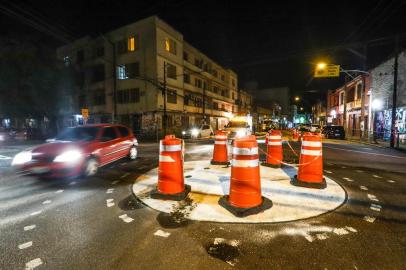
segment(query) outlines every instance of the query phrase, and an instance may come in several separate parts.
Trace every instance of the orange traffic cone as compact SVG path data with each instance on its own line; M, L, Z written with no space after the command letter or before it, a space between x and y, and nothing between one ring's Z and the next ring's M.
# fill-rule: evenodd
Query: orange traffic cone
M157 188L151 192L151 198L157 199L182 200L186 198L191 189L189 185L184 185L183 164L182 140L177 138L173 135L166 135L164 139L160 141L159 167L158 172L158 183Z
M267 157L266 162L262 163L262 165L275 168L280 168L282 164L283 157L282 140L282 134L280 130L272 130L270 135L268 136L267 151Z
M299 164L298 174L293 177L291 182L293 185L306 187L317 188L321 189L326 187L326 182L323 176L322 144L322 140L321 136L317 136L305 134L302 143Z
M231 164L231 179L229 196L224 196L219 200L219 204L237 217L243 217L261 212L271 207L272 207L272 202L268 199L261 196L261 188L259 162L258 145L255 136L247 136L247 137L234 140L233 157Z
M229 165L227 147L227 134L225 131L217 130L215 136L215 140L213 154L213 159L211 160L211 164L218 165Z

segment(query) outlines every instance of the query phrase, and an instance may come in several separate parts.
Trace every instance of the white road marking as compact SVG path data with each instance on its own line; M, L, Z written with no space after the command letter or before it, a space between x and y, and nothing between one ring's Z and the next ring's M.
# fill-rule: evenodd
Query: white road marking
M31 270L43 264L42 260L39 258L35 258L37 259L34 259L26 263L25 270Z
M360 186L360 189L363 190L367 191L368 189L368 188L364 186Z
M338 235L342 235L349 234L349 232L344 228L336 228L333 230L333 234L334 233Z
M310 242L313 242L314 240L314 238L310 235L305 235L305 239Z
M62 189L58 190L54 193L61 193L65 191Z
M402 159L406 159L406 157L397 156L393 155L382 154L378 153L373 153L369 152L361 151L346 149L339 148L335 147L327 146L323 145L323 148L327 148L339 150L353 152L361 153L366 154L372 155L383 156L397 158Z
M343 177L343 179L349 182L353 182L353 180L347 177Z
M131 174L128 173L123 174L120 178L124 178L128 176L129 175Z
M36 225L28 225L30 226L26 226L24 227L24 231L27 231L32 230L36 228Z
M395 181L393 180L387 180L388 183L395 183Z
M316 234L317 239L320 240L324 240L328 238L329 238L327 234L326 233L322 233L320 234Z
M371 194L367 194L367 195L370 200L379 202L379 201L375 195Z
M49 200L45 200L45 201L41 203L45 205L45 204L49 204L53 201Z
M327 173L330 174L332 174L332 171L327 170L323 170Z
M107 189L106 193L109 194L113 193L114 189L115 188L110 188L108 189Z
M115 199L106 199L106 203L107 207L111 207L115 205L114 200Z
M124 214L118 217L124 221L124 222L129 223L133 221L135 219L131 219L133 218L127 216L127 214Z
M154 234L156 236L164 237L167 238L170 234L169 232L165 232L161 230L157 230Z
M356 172L361 173L365 171L362 170L356 170Z
M377 219L374 217L366 216L365 215L364 220L368 222L372 223Z
M32 216L38 215L42 213L42 211L37 211L33 212L29 215Z
M378 178L382 178L382 177L377 175L373 175L373 177Z
M8 160L13 158L7 156L1 155L0 156L0 160Z
M112 199L106 199L106 202L113 202L115 200L111 198Z
M73 181L68 184L70 185L75 185L76 183L77 182Z
M116 180L110 183L113 185L114 185L120 182L119 180Z
M354 228L349 226L344 227L349 231L353 232L357 232L358 231Z
M25 249L32 246L32 241L30 241L19 245L18 246L19 249Z
M341 166L342 169L348 168L345 166Z
M380 205L375 204L371 204L370 209L375 211L379 211L377 212L381 211L382 206Z

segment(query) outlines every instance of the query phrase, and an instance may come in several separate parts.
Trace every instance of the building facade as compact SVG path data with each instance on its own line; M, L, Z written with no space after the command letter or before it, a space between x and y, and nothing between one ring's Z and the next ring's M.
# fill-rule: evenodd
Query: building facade
M120 28L95 38L85 37L58 49L57 54L59 59L76 72L77 81L74 88L66 90L71 101L69 108L63 111L66 120L64 124L80 123L81 108L89 109L89 123L117 122L130 126L138 134L154 134L162 131L164 110L166 106L168 128L168 132L177 132L192 125L208 123L216 130L227 124L227 118L232 112L237 110L238 98L238 77L236 73L221 66L185 41L183 35L155 15Z
M317 124L321 126L325 126L327 124L326 113L326 102L321 100L317 101L312 107L312 123Z

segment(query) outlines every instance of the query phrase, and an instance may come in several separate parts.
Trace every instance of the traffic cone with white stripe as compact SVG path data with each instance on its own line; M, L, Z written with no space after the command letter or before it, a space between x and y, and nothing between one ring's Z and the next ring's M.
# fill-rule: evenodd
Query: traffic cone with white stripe
M225 131L217 130L215 136L215 140L213 154L213 159L211 160L211 164L216 165L229 165L227 147L227 134Z
M272 203L269 199L261 196L261 187L259 161L258 146L255 136L247 136L247 137L234 140L233 155L231 166L231 179L229 196L220 197L219 204L237 217L243 217L259 213L273 206Z
M323 170L322 147L322 140L321 136L317 135L318 136L306 134L303 138L300 155L299 164L298 174L293 177L291 182L293 185L305 187L316 188L322 189L326 187L326 182L323 176Z
M160 141L159 167L158 170L158 184L156 189L151 192L151 198L160 199L177 200L177 201L185 199L192 187L184 184L183 165L183 144L181 139L177 139L174 135L166 135L164 139Z
M268 135L267 146L267 155L266 162L262 163L261 165L269 167L278 168L280 168L282 164L283 157L282 140L282 134L280 130L271 130L269 137Z

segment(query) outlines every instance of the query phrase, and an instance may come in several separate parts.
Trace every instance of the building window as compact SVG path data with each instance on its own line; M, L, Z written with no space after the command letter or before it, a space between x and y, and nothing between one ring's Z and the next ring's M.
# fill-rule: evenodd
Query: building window
M339 96L339 104L342 105L344 104L344 92L341 92Z
M132 36L127 39L127 49L129 52L136 51L134 50L138 49L138 38L134 36Z
M198 68L202 68L203 64L203 60L201 60L197 58L195 58L195 66L200 67Z
M189 56L187 52L184 51L183 54L183 58L186 62L187 61L189 60Z
M138 103L140 100L140 96L138 87L133 89L129 89L119 90L117 92L117 103L121 104L134 103Z
M213 109L218 110L218 104L219 103L215 102L213 104Z
M167 102L169 103L176 104L177 102L177 94L176 90L167 90Z
M138 62L136 63L132 63L119 65L117 68L117 79L122 80L127 79L131 79L135 78L139 76L139 64Z
M168 63L166 63L167 75L168 78L175 79L176 81L177 77L176 70L176 66Z
M99 64L101 65L97 65L93 68L92 75L92 82L96 82L103 81L105 78L105 68L103 64Z
M169 38L166 38L165 41L165 50L171 53L176 55L176 43L173 39Z
M217 94L219 92L219 88L217 86L213 86L213 92Z
M136 88L128 90L130 91L130 102L133 103L138 103L140 100L140 93L139 88Z
M118 54L122 54L127 52L127 47L126 40L121 40L116 43L116 50Z
M66 66L70 66L71 62L70 57L68 56L64 56L63 60L65 65Z
M84 52L83 50L79 50L78 52L77 50L77 63L79 64L83 62L84 60Z
M361 99L362 84L358 84L356 88L356 98L357 100Z
M232 77L231 83L232 81L232 86L235 87L235 81Z
M94 56L97 57L103 57L104 55L104 46L100 46L96 48L95 48L94 52Z
M207 88L207 82L205 81L203 81L203 89L206 90Z
M234 101L235 97L234 92L232 92L232 98Z
M195 87L202 88L202 81L201 80L196 78L195 81Z
M105 94L104 89L99 89L94 91L93 100L94 105L97 106L101 105L105 105Z
M185 73L183 74L184 78L184 82L190 84L190 74L189 73Z
M216 77L217 79L218 73L216 69L215 69L212 70L212 75Z
M139 49L139 40L138 35L134 35L136 36L131 36L127 38L121 40L116 43L116 49L118 54L122 54L124 53L131 52L135 51Z

